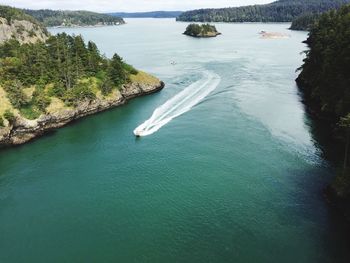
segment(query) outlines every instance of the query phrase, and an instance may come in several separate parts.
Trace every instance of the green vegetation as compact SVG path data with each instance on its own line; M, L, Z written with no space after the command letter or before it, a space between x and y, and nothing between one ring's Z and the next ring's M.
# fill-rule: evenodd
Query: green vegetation
M194 37L214 37L220 34L217 30L215 26L208 24L201 24L203 25L195 24L192 24L188 25L185 32L183 33L186 35Z
M29 15L20 10L21 9L14 8L7 6L0 5L0 17L4 17L10 25L12 20L26 20L31 22L34 24L39 24L37 20Z
M49 34L47 30L39 21L18 9L6 6L0 5L0 23L1 39L1 43L7 39L16 38L22 42L32 42L36 40L44 40Z
M109 13L109 15L125 18L174 18L178 17L181 13L184 13L181 11L153 11L149 12L137 12L133 13L121 12Z
M123 24L125 23L122 18L109 15L105 14L101 14L87 11L67 11L45 10L22 10L27 14L35 18L46 26L50 27L57 26L84 26L107 25L112 25Z
M14 108L19 110L20 114L29 119L35 119L45 112L51 101L52 97L60 98L68 106L76 106L80 101L87 100L92 100L96 98L96 92L100 90L103 95L109 95L111 92L130 80L130 75L139 73L133 67L123 62L122 58L115 54L111 60L101 55L95 43L89 41L87 46L81 36L70 36L64 33L56 36L51 36L45 43L41 42L33 44L21 44L16 40L9 40L0 46L0 86L4 89L11 104ZM6 119L11 120L11 116L8 113Z
M323 14L312 29L306 42L310 49L306 53L306 58L304 64L301 68L301 72L297 80L298 85L305 95L305 100L310 110L319 117L325 120L333 131L333 139L338 139L345 149L345 153L338 157L339 165L342 169L333 186L337 195L350 198L350 171L348 168L348 153L350 133L350 76L349 72L350 64L350 5L343 7L337 11L333 11Z
M331 9L338 8L342 5L350 2L349 0L281 0L265 5L257 5L238 7L215 9L207 9L195 10L182 13L176 20L183 21L208 22L289 22L302 14L311 13L321 13Z
M302 15L293 20L290 29L293 30L307 31L311 30L312 26L316 23L320 15L321 14L305 14L303 15Z
M4 118L8 120L11 125L15 120L15 117L13 113L9 110L6 110L3 116Z

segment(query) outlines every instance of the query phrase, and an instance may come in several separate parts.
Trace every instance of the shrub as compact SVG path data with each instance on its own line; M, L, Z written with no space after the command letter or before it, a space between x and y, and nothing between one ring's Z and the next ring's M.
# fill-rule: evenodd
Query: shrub
M105 96L111 93L113 89L114 86L112 81L108 78L105 78L101 83L99 86L99 90L100 89L102 94Z
M33 94L33 98L32 101L33 105L37 107L40 111L45 112L46 112L46 108L50 105L51 101L50 97L48 97L43 89L37 88Z
M0 127L4 127L4 120L2 116L0 116Z
M41 111L34 106L33 104L30 104L26 106L21 108L20 111L21 115L26 118L31 120L35 120L36 119L41 115Z
M27 97L23 92L23 87L21 82L16 80L17 81L8 81L4 86L5 90L10 101L13 106L18 109L27 105L29 101Z
M123 69L130 74L134 75L138 74L138 71L132 66L126 63L123 63Z
M63 99L67 105L72 105L77 106L77 105L80 101L87 100L92 100L96 98L96 96L89 86L85 83L80 83L78 84L72 88L67 90L64 95Z
M3 117L8 120L10 124L13 124L16 118L12 111L11 111L7 109L4 114Z
M48 95L51 97L63 98L65 94L66 90L63 84L59 82L60 83L54 83L56 84L51 87L50 87L48 91Z

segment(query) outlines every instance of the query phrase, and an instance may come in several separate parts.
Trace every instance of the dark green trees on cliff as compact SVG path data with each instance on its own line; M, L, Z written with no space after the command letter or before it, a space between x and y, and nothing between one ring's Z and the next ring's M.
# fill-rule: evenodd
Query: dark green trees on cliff
M91 89L98 88L105 95L111 92L113 88L117 88L128 81L129 75L136 72L131 66L124 63L122 59L118 55L114 55L112 59L108 59L100 54L99 50L93 42L89 42L86 46L81 36L70 36L64 33L55 36L51 36L45 43L41 42L34 44L24 44L20 45L18 41L14 40L9 41L0 46L0 84L5 90L12 105L29 118L33 118L45 109L50 103L50 98L55 97L59 98L69 105L73 105L79 101L85 99L94 99L96 91ZM30 98L24 91L24 89L34 87Z
M309 31L316 22L320 15L318 14L306 14L302 15L293 20L290 28L292 30L294 30Z
M321 16L316 27L311 30L309 37L306 42L310 49L307 53L304 65L301 67L302 71L298 79L298 83L307 95L317 106L317 110L324 115L328 116L336 121L350 112L350 29L350 6L346 6L337 11L332 11Z
M334 137L339 139L344 149L344 154L338 158L339 166L343 168L333 185L333 189L338 196L350 196L350 172L348 168L350 124L350 29L350 6L345 6L339 10L323 14L310 32L309 37L306 42L309 47L304 64L301 68L301 72L297 80L298 85L305 95L305 100L308 107L315 115L325 120L333 131Z

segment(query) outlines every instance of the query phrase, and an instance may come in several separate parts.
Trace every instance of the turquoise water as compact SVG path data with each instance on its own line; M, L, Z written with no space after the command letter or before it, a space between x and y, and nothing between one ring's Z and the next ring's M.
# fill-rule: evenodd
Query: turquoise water
M166 82L166 88L159 93L131 101L128 105L86 118L26 145L0 151L0 262L270 262L348 262L348 246L340 219L333 215L322 196L322 189L332 177L311 134L312 127L301 102L294 82L295 70L302 64L305 33L288 31L288 24L217 24L217 28L224 35L211 39L195 39L182 35L186 25L172 20L140 19L128 19L128 24L118 27L63 29L51 29L53 33L65 31L71 34L82 34L86 40L93 40L108 57L116 52L136 67L154 74ZM150 117L155 109L193 83L204 78L203 71L220 76L221 82L207 97L182 115L172 120L151 135L137 139L133 135L133 130ZM290 35L289 39L267 40L259 39L260 30L284 32Z

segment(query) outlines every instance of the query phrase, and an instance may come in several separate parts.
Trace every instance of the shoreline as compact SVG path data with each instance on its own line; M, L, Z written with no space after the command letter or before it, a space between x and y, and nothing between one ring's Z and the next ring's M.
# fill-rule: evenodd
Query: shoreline
M54 130L62 127L74 121L89 115L95 114L101 112L124 105L130 100L134 98L148 95L159 91L163 89L165 85L164 81L160 81L156 84L152 84L132 83L124 85L115 98L109 99L101 99L97 98L91 101L87 100L80 102L77 107L69 109L69 108L61 110L56 113L44 114L35 120L28 120L21 117L17 117L13 124L10 126L0 129L0 148L9 147L24 144L34 139L42 136Z
M184 35L195 38L212 38L216 37L220 35L222 35L222 33L219 33L219 32L215 34L202 35L198 35L196 36L184 33L182 34Z
M77 28L95 28L106 27L121 26L127 24L126 22L118 24L114 24L108 25L109 24L93 25L80 25L64 26L63 25L57 26L48 26L45 28L50 29L56 29Z

